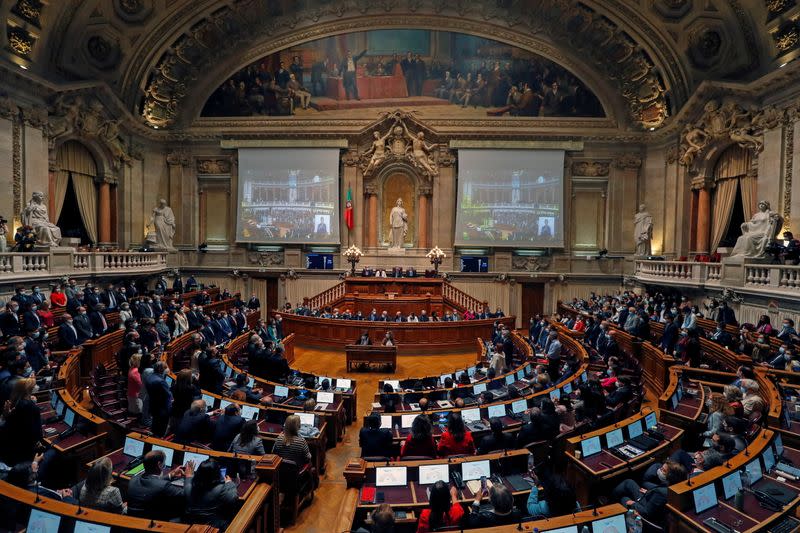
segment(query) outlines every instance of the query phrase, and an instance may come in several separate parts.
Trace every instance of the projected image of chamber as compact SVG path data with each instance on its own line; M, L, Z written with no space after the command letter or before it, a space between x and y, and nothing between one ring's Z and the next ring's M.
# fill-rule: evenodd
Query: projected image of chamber
M339 243L339 149L252 149L239 149L239 183L237 241L263 243L277 242L284 243Z
M564 152L560 150L459 150L458 191L459 202L457 215L455 245L471 245L557 247L563 247L563 212L562 205Z

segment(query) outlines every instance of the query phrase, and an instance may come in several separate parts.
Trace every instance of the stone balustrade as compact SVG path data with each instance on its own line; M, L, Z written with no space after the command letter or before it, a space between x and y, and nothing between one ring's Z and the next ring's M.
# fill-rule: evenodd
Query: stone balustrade
M788 294L800 294L800 266L758 263L730 264L671 261L636 260L636 278L643 282L654 282L668 284L715 288L726 287L750 289L758 292L773 293L784 296Z
M0 253L0 283L7 283L59 276L77 276L115 274L128 272L132 274L157 273L167 269L167 253L157 252L99 251L86 252L60 248L42 252L22 253Z

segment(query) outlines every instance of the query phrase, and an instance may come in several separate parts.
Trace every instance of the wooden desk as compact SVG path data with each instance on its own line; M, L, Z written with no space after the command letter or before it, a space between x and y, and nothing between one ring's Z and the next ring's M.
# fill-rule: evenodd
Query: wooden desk
M705 406L705 389L701 384L691 380L694 373L692 368L680 366L672 366L670 370L670 379L666 389L659 399L659 410L662 421L668 424L687 429L697 421ZM686 393L686 389L696 390L698 395L692 396ZM681 379L684 379L684 388L678 393L678 386Z
M284 331L287 335L294 333L296 338L295 343L302 345L343 348L357 339L366 330L374 343L380 342L388 329L392 331L396 344L402 347L401 353L405 350L415 352L423 349L427 353L473 347L477 337L490 338L495 319L448 322L403 323L328 319L287 314L283 316ZM496 320L513 330L515 321L513 316Z
M610 489L612 480L616 481L623 476L630 477L632 473L641 471L654 462L658 457L665 456L678 445L683 435L684 430L659 421L659 429L666 439L656 446L635 457L624 460L609 452L605 444L605 434L617 429L623 429L624 442L628 442L626 427L635 422L642 424L645 417L654 411L648 407L640 412L613 425L568 439L566 445L566 455L568 459L567 478L572 481L580 501L591 501L605 489ZM601 437L601 451L591 456L578 458L576 452L581 450L581 442L594 437Z
M351 345L345 346L346 358L346 367L348 372L351 372L353 364L366 364L368 367L374 364L381 365L388 365L393 373L396 369L398 346L366 345Z

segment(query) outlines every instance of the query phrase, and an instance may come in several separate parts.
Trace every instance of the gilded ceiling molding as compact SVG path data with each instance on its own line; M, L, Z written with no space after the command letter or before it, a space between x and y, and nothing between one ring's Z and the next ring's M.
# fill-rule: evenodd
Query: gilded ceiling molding
M782 213L784 222L783 225L783 231L791 231L791 204L793 173L795 143L795 126L797 119L797 108L787 111L784 127L784 153L783 176L783 204Z
M762 109L753 106L748 109L743 108L738 102L731 100L723 101L712 99L705 104L702 115L694 122L687 123L681 136L680 163L697 173L699 160L705 162L708 153L715 153L715 149L722 148L734 143L751 150L758 155L763 149L763 136L765 131L777 127L784 119L785 111L770 105Z
M154 74L144 81L145 93L140 109L146 122L152 126L167 127L186 124L195 117L208 94L231 72L266 54L297 44L336 34L386 27L414 27L464 32L511 43L547 57L588 78L587 83L601 99L607 114L614 111L607 98L609 92L591 86L605 83L602 78L609 78L626 103L630 121L640 129L659 128L670 113L666 92L669 85L673 98L682 102L688 90L686 80L680 75L666 83L661 78L663 72L679 73L681 67L673 53L667 62L654 60L647 52L656 48L658 54L668 54L670 49L657 32L649 32L647 43L638 41L614 22L586 5L568 0L546 0L542 10L531 10L519 3L512 3L512 9L494 8L495 2L439 2L430 0L413 2L412 14L402 13L405 3L395 2L350 4L332 3L323 16L323 6L315 10L300 2L292 6L297 10L270 17L256 0L245 0L216 12L173 41L170 50L174 52L163 56L153 67ZM632 19L642 21L638 29L644 29L648 23L627 7L619 6ZM345 19L347 13L361 16ZM550 38L558 45L546 44Z
M589 161L574 161L571 168L573 176L584 177L601 177L608 176L610 172L610 161L598 161L593 160Z

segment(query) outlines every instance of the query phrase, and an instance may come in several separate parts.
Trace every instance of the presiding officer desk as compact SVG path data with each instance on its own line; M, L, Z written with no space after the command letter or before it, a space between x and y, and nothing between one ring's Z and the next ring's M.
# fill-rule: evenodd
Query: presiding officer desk
M449 350L472 346L477 337L488 337L495 321L514 327L515 317L507 317L451 322L405 322L331 319L282 313L284 333L296 333L296 342L305 345L326 347L330 346L343 347L352 343L366 331L375 344L383 338L386 331L391 330L401 353L405 350L417 352L422 349L427 353ZM365 317L374 307L380 315L385 310L393 321L395 312L400 312L404 317L413 312L419 314L423 308L429 312L453 309L462 313L468 310L481 311L486 304L457 289L440 278L398 278L348 277L344 281L306 301L306 306L313 309L337 308L341 311L349 310L353 313L360 310Z

